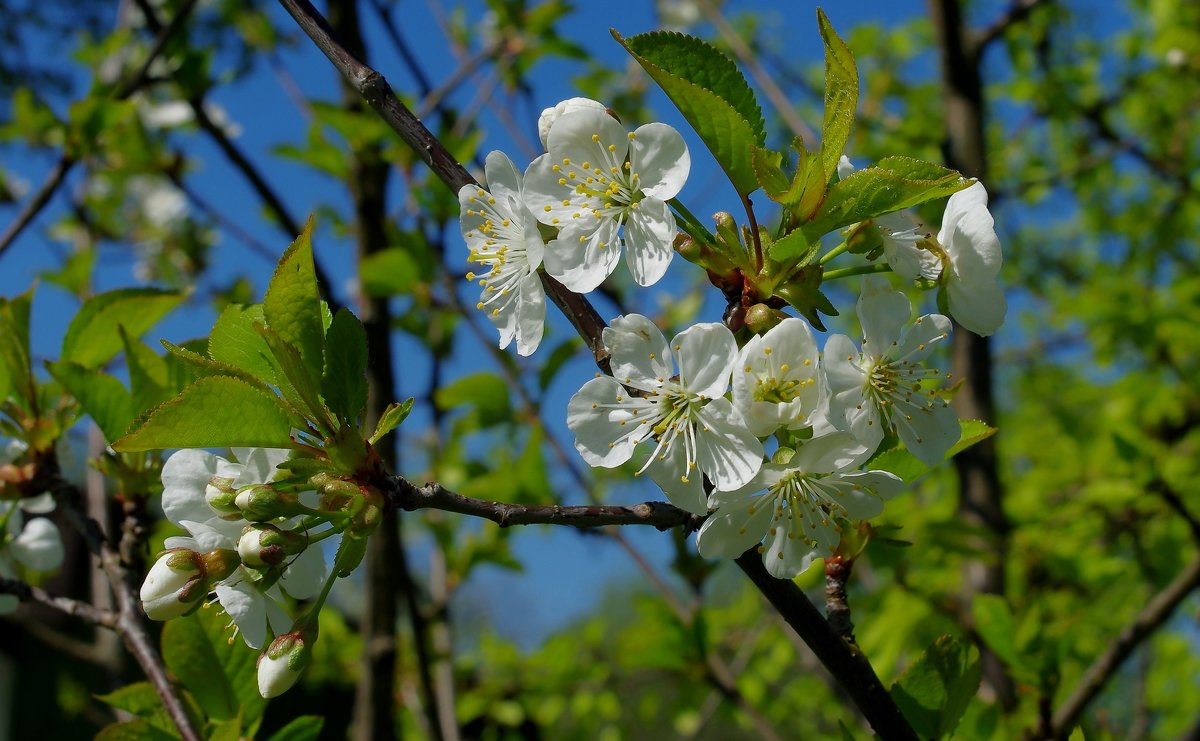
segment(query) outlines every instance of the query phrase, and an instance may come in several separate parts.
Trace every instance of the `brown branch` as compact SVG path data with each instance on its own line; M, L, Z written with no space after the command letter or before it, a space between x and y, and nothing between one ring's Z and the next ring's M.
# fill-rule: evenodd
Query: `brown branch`
M611 525L649 525L661 530L682 526L691 530L699 527L703 518L664 502L646 502L634 505L528 505L510 504L465 497L433 482L419 487L400 476L392 476L381 482L381 487L394 505L404 510L435 509L478 517L492 521L503 527L540 524L559 525L581 528L590 528Z
M842 639L793 581L777 579L766 571L757 548L751 548L736 559L736 563L805 642L860 710L876 734L886 741L893 739L919 739L874 671L865 655Z
M85 514L80 490L62 477L55 453L51 451L37 461L37 472L29 487L31 491L50 491L64 517L81 536L87 549L98 561L108 580L116 598L118 610L112 627L123 639L127 647L143 670L179 731L184 741L200 741L201 737L194 727L182 702L171 683L164 664L144 625L139 598L118 554L106 537L98 523Z
M970 43L971 54L976 58L993 42L1002 36L1011 28L1025 19L1038 7L1042 5L1048 5L1054 0L1014 0L1007 11L986 27L980 29L973 34Z
M466 185L479 185L467 171L396 96L384 77L354 56L334 35L327 22L307 0L278 0L281 4L317 46L377 113L454 193ZM600 335L604 322L586 298L572 293L556 281L544 278L543 283L552 301L560 307L570 307L568 317L588 342L597 363L603 370L607 368L607 355L600 340Z
M15 596L23 602L30 602L40 604L94 625L115 629L117 624L117 616L109 611L99 609L88 603L66 597L58 596L19 580L0 577L0 594L7 594Z
M846 560L839 556L825 559L824 567L826 579L826 617L832 629L851 646L857 646L846 589L853 567L853 560Z
M1198 557L1165 588L1152 598L1143 610L1111 642L1108 649L1093 662L1084 673L1075 689L1054 713L1052 726L1046 738L1065 738L1088 705L1102 690L1124 661L1140 643L1149 637L1168 620L1174 611L1193 590L1200 586L1200 557Z

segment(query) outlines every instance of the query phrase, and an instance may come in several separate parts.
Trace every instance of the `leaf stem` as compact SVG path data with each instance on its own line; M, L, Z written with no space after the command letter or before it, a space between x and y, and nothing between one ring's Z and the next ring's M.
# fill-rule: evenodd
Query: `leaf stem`
M816 264L823 265L839 255L846 252L849 248L848 240L844 240L839 244L823 255L818 260Z
M755 272L761 274L764 264L764 259L758 225L754 212L752 201L748 195L744 195L742 201L746 212L754 250L755 262Z
M716 246L716 241L714 235L708 231L692 212L677 198L672 198L667 202L675 211L681 222L683 230L691 237L709 246Z
M823 281L833 280L860 275L878 273L891 272L891 267L885 263L874 263L870 264L837 269L823 273Z

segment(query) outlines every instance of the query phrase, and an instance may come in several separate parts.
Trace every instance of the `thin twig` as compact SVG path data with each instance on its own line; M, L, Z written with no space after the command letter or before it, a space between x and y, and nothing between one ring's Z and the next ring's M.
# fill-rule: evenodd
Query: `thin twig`
M97 522L86 515L82 503L82 494L77 487L62 478L56 455L51 451L37 461L37 474L29 487L33 491L50 491L63 515L75 530L81 535L88 550L99 562L108 579L117 601L117 611L113 627L122 637L127 647L144 672L185 741L199 741L201 737L195 729L181 700L171 683L161 657L144 626L139 599L118 554Z
M1193 590L1200 586L1200 557L1197 557L1165 588L1151 599L1138 615L1113 640L1106 651L1094 660L1084 673L1076 687L1054 713L1049 738L1066 737L1086 708L1102 690L1124 661L1142 641L1151 636L1172 615L1174 611Z
M93 625L115 629L117 625L117 616L109 611L99 609L86 602L55 595L19 580L0 577L0 594L7 594L15 596L23 602L31 602L46 606L63 613L80 619Z
M977 57L993 42L999 38L1011 28L1025 19L1040 5L1047 5L1054 0L1015 0L1010 6L1007 11L986 27L980 29L973 34L970 43L971 52Z

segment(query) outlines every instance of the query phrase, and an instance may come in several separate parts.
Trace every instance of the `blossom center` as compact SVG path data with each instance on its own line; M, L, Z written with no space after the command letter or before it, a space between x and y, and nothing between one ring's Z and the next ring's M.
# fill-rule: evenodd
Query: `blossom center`
M481 223L465 235L467 239L477 243L470 248L468 260L488 268L487 272L480 275L470 272L466 277L468 281L477 281L484 290L484 294L476 306L479 310L498 301L502 306L521 280L533 271L526 254L524 229L510 217L496 209L497 199L481 189L469 200L479 206L479 210L467 209L466 216L481 218ZM491 314L498 315L500 308L494 306Z

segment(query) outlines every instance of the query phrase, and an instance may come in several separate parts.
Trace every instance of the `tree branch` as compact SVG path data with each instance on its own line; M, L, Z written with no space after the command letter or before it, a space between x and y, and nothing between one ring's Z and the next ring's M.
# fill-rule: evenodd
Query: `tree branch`
M1027 18L1038 6L1050 4L1054 0L1014 0L1006 12L996 19L989 25L975 32L972 36L969 47L972 55L977 58L990 44L999 38L1012 27Z
M1146 606L1135 618L1112 642L1107 650L1094 661L1084 673L1075 689L1054 713L1051 729L1046 738L1065 738L1087 706L1091 703L1137 646L1164 624L1174 611L1193 590L1200 586L1200 557L1198 557L1165 588L1151 599Z
M417 486L401 476L393 476L386 479L381 487L394 505L404 510L435 509L478 517L492 521L503 527L542 524L589 528L611 525L649 525L661 530L683 526L689 531L698 528L704 518L664 502L646 502L634 505L519 505L471 498L455 493L436 483Z
M0 594L11 594L23 602L32 602L46 606L94 625L115 629L117 624L117 616L109 611L99 609L88 603L66 597L58 596L19 580L0 577Z
M50 491L60 510L71 525L82 537L89 552L96 557L115 595L118 609L112 628L121 635L127 647L143 670L179 731L184 741L200 741L201 737L194 727L181 700L172 685L161 657L144 626L139 599L119 556L108 540L97 522L86 515L82 503L82 494L74 485L62 478L56 455L52 450L36 461L36 475L28 486L31 491Z
M757 548L751 548L736 559L736 563L811 649L861 711L876 734L886 741L893 739L917 740L918 736L904 717L866 658L858 649L842 639L798 587L792 581L776 579L768 573L762 563L762 557Z

